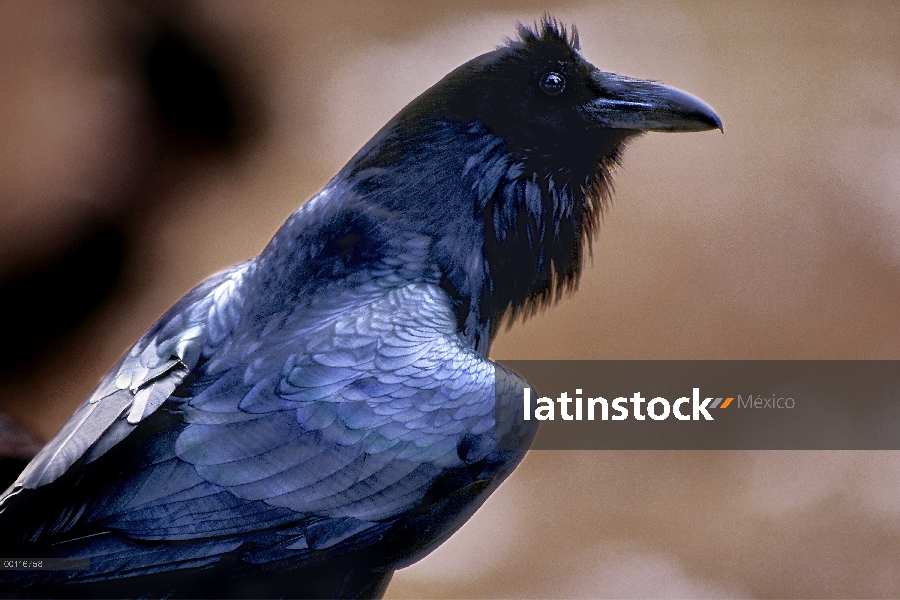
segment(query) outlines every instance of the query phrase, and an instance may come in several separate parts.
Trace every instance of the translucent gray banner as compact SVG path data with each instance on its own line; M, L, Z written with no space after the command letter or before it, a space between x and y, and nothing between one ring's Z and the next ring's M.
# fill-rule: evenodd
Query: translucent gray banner
M538 426L531 449L656 449L889 450L900 449L900 361L499 361L503 366L528 380L529 388L509 386L509 377L498 369L498 406L497 421L507 423L497 430L523 431ZM514 439L501 438L498 443L504 448L521 444L522 435Z

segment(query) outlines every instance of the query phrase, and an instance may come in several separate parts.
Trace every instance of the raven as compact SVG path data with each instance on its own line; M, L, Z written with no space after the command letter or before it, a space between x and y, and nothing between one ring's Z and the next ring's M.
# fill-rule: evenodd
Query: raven
M675 88L601 71L582 58L577 33L547 16L532 28L519 25L518 38L462 65L405 107L318 193L287 220L259 256L213 276L182 298L132 347L0 500L0 548L4 557L89 558L89 570L0 571L4 594L32 596L368 597L382 595L394 570L419 560L457 530L521 460L535 430L515 417L526 381L486 359L500 325L531 314L575 288L623 143L644 131L701 131L723 127L712 108Z

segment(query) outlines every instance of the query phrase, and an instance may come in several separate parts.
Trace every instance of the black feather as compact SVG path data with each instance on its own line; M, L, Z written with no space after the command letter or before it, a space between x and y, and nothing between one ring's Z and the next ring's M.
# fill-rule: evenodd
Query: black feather
M454 70L395 116L318 194L289 218L258 257L210 278L182 299L134 346L0 500L0 550L5 556L90 557L90 571L0 572L0 583L16 595L83 597L155 596L280 597L368 597L383 593L393 571L425 556L464 523L519 463L536 429L519 418L524 380L486 359L501 323L529 316L576 288L626 141L647 129L694 131L722 126L711 109L680 91L599 71L580 55L578 33L547 16L532 28L519 25L519 38Z

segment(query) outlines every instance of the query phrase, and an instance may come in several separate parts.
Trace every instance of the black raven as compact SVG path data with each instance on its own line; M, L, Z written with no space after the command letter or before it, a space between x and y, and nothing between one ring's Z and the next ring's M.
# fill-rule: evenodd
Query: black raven
M395 569L414 563L453 533L517 465L534 431L514 418L525 381L486 359L500 324L532 313L575 287L623 142L644 131L701 131L722 127L710 106L675 89L598 70L580 55L577 35L547 16L533 28L519 26L518 38L459 67L403 109L321 191L287 220L259 256L211 277L181 299L125 355L0 500L0 548L4 557L89 557L89 570L0 571L4 594L43 596L365 597L381 595ZM500 434L515 442L506 449L496 443Z

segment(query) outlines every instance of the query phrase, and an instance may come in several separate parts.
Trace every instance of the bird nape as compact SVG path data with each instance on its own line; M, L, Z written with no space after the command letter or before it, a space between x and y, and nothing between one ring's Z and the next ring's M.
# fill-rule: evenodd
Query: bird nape
M382 594L394 570L424 557L463 524L519 463L535 431L515 417L525 380L486 359L501 322L533 313L575 287L623 144L643 131L703 131L722 127L712 108L683 91L598 70L580 55L577 34L548 17L533 28L519 26L519 38L462 65L404 108L314 197L290 217L259 256L211 277L181 299L134 345L2 497L0 548L4 557L90 559L84 570L7 570L0 572L0 592L15 596L110 597L368 597Z

